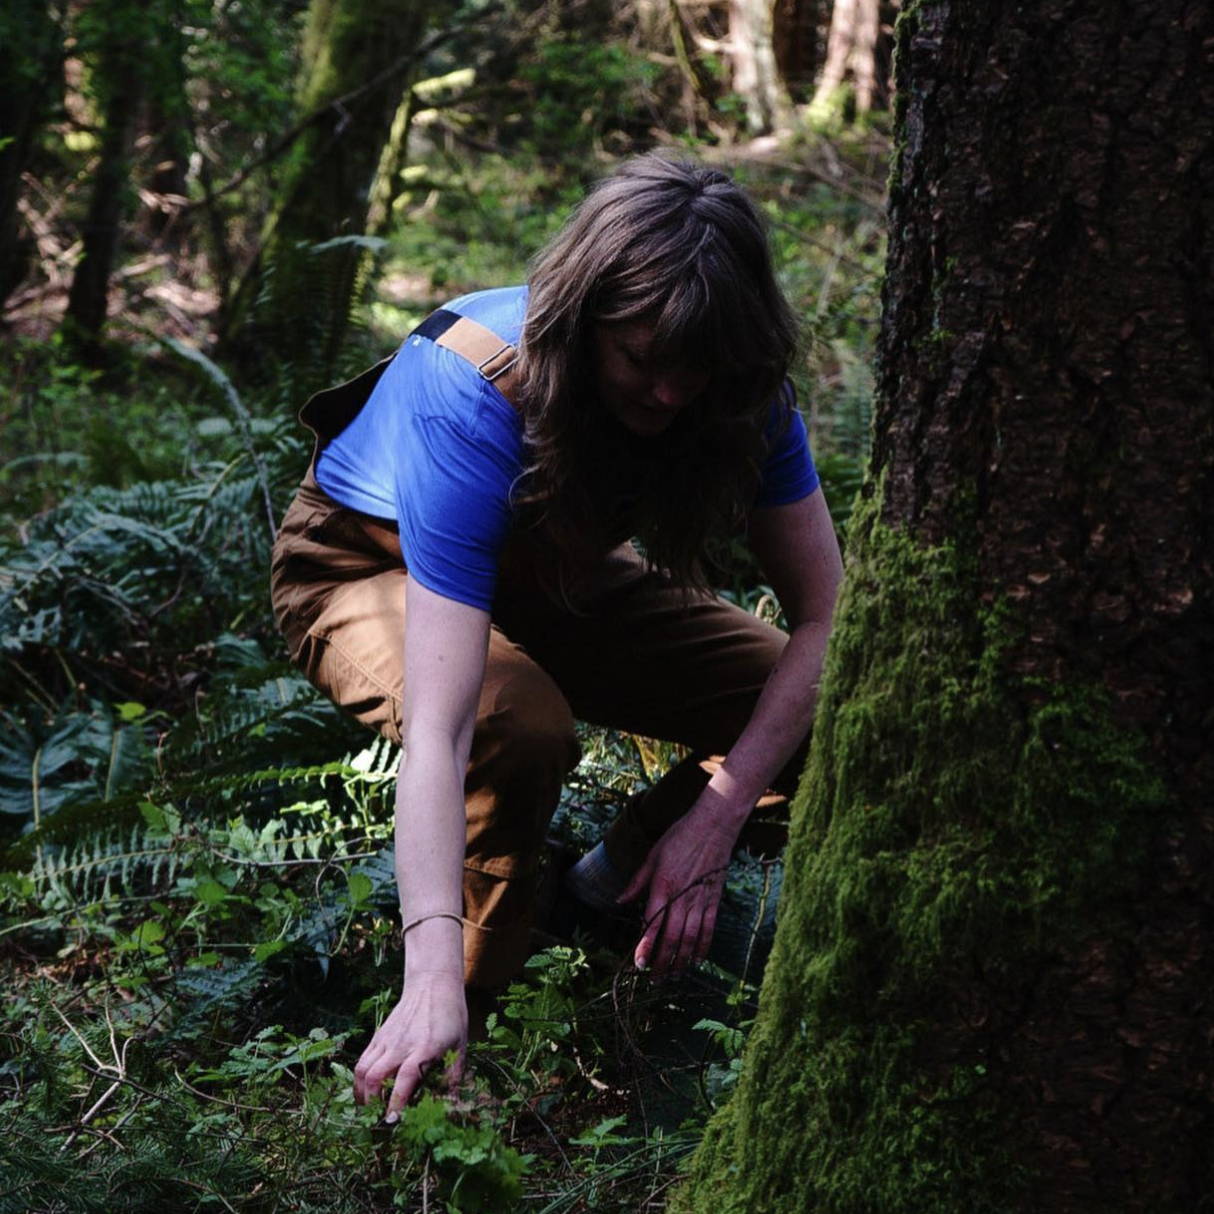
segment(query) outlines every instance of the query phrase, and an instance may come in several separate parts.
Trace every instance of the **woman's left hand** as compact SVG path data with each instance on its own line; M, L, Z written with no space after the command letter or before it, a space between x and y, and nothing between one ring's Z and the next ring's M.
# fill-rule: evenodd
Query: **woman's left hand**
M636 900L647 888L644 916L644 930L633 954L637 969L680 969L705 959L711 944L720 898L737 831L704 808L702 800L667 830L619 898L620 903Z

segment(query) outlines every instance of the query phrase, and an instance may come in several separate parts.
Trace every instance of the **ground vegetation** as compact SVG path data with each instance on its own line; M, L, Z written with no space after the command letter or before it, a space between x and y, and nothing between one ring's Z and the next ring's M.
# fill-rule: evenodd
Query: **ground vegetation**
M882 257L885 141L879 122L829 137L806 127L780 144L750 142L724 53L691 46L702 89L691 93L668 13L646 26L640 6L512 4L420 5L405 47L394 47L399 93L379 106L343 220L291 237L306 266L293 300L306 321L258 359L222 347L232 317L265 322L280 259L269 239L313 153L361 122L346 95L363 87L350 67L336 98L301 86L316 76L319 13L353 5L188 0L154 7L31 5L12 93L19 124L0 132L4 398L0 408L0 962L7 993L0 1024L0 1210L658 1210L714 1106L733 1086L783 873L779 862L740 856L729 878L733 922L710 966L676 984L653 985L623 964L634 926L549 921L526 971L474 1049L470 1080L455 1103L424 1097L393 1132L352 1104L350 1071L398 976L400 948L389 848L392 752L347 723L288 666L268 614L268 546L308 456L295 413L309 391L381 357L431 308L462 291L522 280L528 254L556 229L585 186L627 153L657 146L722 161L752 188L770 222L782 279L806 327L794 374L838 524L845 531L869 442L872 349ZM555 857L588 845L621 801L675 757L654 740L587 731L584 759L553 827ZM779 613L733 536L720 536L720 589L756 612ZM356 274L327 256L356 250Z

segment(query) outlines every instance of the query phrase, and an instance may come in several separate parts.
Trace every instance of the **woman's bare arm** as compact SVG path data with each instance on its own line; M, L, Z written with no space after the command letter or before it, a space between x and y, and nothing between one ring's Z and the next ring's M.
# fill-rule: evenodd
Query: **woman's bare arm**
M397 876L403 924L415 923L406 935L402 997L371 1040L355 1069L355 1097L361 1104L376 1096L387 1079L394 1079L387 1120L395 1121L427 1071L454 1049L461 1068L467 1028L461 923L453 917L422 918L437 913L458 917L462 910L462 867L465 845L464 781L484 672L489 632L488 613L443 597L410 579L407 584L402 735L404 749L397 786L395 830Z
M725 869L740 831L754 805L790 758L810 727L842 566L834 529L820 488L798 503L755 511L750 525L750 543L780 602L790 627L789 642L767 681L748 724L692 808L664 834L620 899L629 901L648 888L644 917L646 928L633 954L637 966L663 969L703 959L711 942Z

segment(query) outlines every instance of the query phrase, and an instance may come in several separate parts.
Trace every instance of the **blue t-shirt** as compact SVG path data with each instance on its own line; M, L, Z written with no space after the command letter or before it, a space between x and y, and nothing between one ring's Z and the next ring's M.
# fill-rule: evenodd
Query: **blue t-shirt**
M499 559L513 520L511 493L525 469L522 419L514 407L468 360L422 336L409 336L384 372L360 413L321 452L314 471L318 483L331 498L350 509L398 522L404 561L412 576L435 593L488 611L492 606ZM819 485L802 419L794 407L787 425L782 424L793 399L790 385L773 404L772 425L779 435L766 457L755 507L789 504L809 495ZM526 287L510 287L467 294L444 306L449 310L470 317L513 344L518 343L526 305Z

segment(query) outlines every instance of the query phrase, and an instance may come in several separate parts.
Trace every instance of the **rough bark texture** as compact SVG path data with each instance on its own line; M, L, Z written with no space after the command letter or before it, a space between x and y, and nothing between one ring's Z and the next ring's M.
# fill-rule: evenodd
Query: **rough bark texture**
M1209 609L1210 561L1210 382L1214 345L1214 21L1203 3L1122 4L1112 20L1107 5L1059 2L965 17L967 31L947 6L924 6L902 33L906 76L904 138L891 211L896 237L888 269L894 284L884 336L880 462L890 468L887 515L910 522L928 540L950 533L960 498L973 494L983 533L979 554L986 585L1023 602L1033 642L1018 658L1022 672L1053 680L1065 669L1105 681L1126 719L1144 725L1169 758L1208 786L1214 758L1205 733L1174 728L1178 719L1195 723L1210 713L1208 673L1196 660L1205 637L1186 626ZM1026 510L1026 496L1048 504L1048 509Z
M1214 1004L1214 773L1209 742L1214 704L1214 583L1209 536L1214 490L1214 11L1205 0L1036 0L987 4L917 3L898 25L898 128L873 477L849 538L848 576L790 846L777 938L738 1093L711 1125L678 1211L1184 1212L1214 1210Z

